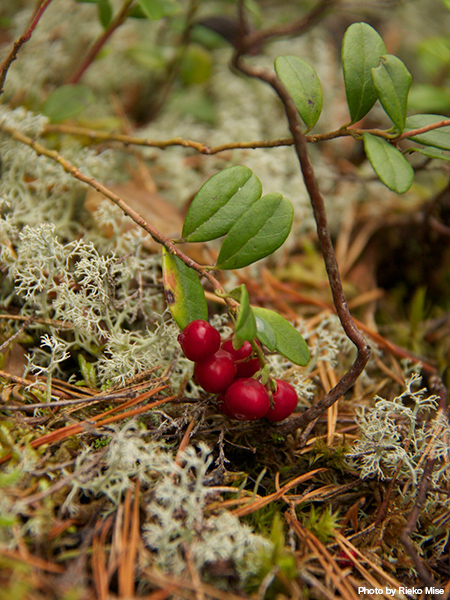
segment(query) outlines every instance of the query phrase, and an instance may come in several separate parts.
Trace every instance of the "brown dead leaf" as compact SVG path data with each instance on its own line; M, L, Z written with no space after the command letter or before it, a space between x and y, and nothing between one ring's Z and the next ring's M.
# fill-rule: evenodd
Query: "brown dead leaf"
M131 180L125 183L115 184L108 188L121 198L134 210L156 229L164 235L170 238L180 238L183 224L183 217L176 207L157 193L151 193L141 187L135 182ZM94 216L105 198L100 192L90 189L86 195L85 208ZM186 251L194 260L200 263L209 262L205 257L205 248L203 244L189 244L188 248L184 245L180 245L181 250ZM162 247L149 236L144 246L153 252L159 252ZM131 219L127 219L123 231L129 231L139 227ZM108 237L112 237L112 226L105 225L103 231Z

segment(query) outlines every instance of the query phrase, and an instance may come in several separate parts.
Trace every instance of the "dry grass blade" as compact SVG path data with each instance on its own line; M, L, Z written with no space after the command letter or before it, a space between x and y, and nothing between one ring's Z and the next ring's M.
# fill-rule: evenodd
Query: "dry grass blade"
M342 596L343 600L357 600L358 596L346 578L336 561L320 540L309 531L301 526L297 519L294 519L290 514L286 514L286 519L289 525L301 539L305 541L309 548L316 556L325 572L325 574L332 582Z
M384 571L376 564L364 555L348 540L344 536L338 532L336 532L335 537L336 541L343 551L347 551L348 560L352 561L354 566L365 579L368 585L372 588L382 589L383 587L360 562L363 561L369 565L371 569L377 573L391 588L399 590L397 589L402 585L393 577ZM398 593L398 598L404 599L406 597L402 594ZM384 594L382 595L387 598L392 598L392 596ZM356 557L361 560L357 560L353 557Z
M61 428L57 430L44 435L32 441L30 445L34 449L46 444L51 444L66 439L71 436L81 433L86 429L93 426L101 427L105 425L141 414L165 403L175 400L175 396L167 397L136 409L127 411L119 415L111 416L105 419L104 417L109 414L126 409L145 400L150 397L162 391L169 386L165 385L149 391L128 402L82 422L78 424L72 424ZM0 458L0 464L9 460L12 457L11 453Z
M109 517L105 522L99 521L97 527L101 532L94 535L92 547L92 558L91 562L93 577L97 600L107 600L109 596L108 590L109 584L109 579L106 566L106 561L105 557L106 553L105 545L106 537L110 529L112 521Z
M134 596L135 588L135 580L136 560L140 538L139 531L139 507L140 487L139 480L136 481L133 506L131 508L131 489L128 490L125 500L125 507L122 528L122 550L118 570L119 592L119 597L124 598L130 598Z
M189 600L195 598L196 584L188 579L165 574L154 567L145 569L142 574L145 577L151 582L164 590L173 586L177 587L176 595ZM203 591L207 596L216 600L248 600L248 597L238 595L231 592L222 590L206 583L202 583L202 587Z
M240 517L246 516L258 510L283 496L286 492L300 484L305 482L319 474L327 471L329 469L323 468L319 468L302 475L293 479L284 485L277 491L267 496L258 498L246 506L236 509L231 513L237 516Z
M65 572L65 567L46 560L42 559L27 552L26 553L4 549L0 549L0 555L6 558L23 563L40 570L56 574Z

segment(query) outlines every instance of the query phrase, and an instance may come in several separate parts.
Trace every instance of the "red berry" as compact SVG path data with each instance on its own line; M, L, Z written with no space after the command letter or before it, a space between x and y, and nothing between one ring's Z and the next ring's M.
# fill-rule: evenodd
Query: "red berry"
M271 421L278 422L290 416L297 406L298 400L297 394L294 388L288 383L282 380L276 379L277 390L273 395L273 403L265 417Z
M270 399L265 387L255 379L247 378L237 379L228 389L225 396L225 403L228 410L236 419L243 420L255 420L264 417L270 408Z
M178 335L178 340L185 355L189 359L196 362L201 361L213 355L219 350L220 344L220 333L209 322L202 320L195 320L188 324L182 332Z
M225 402L225 396L224 394L220 394L217 398L217 407L219 411L220 412L226 416L232 419L234 419L235 418L233 413L229 410Z
M249 341L244 341L244 344L238 349L234 349L231 338L222 343L221 348L232 355L237 367L236 377L242 378L246 377L247 378L252 377L255 373L261 369L260 362L258 358L249 359L253 352L253 349Z
M236 372L236 367L230 354L222 350L218 350L214 355L201 362L196 362L194 369L194 375L197 382L205 391L212 393L217 393L224 392L230 386L234 379Z
M243 345L239 349L235 349L233 345L232 339L228 339L222 343L221 348L226 351L230 353L235 361L242 360L248 357L252 354L253 350L251 345L249 341L244 341Z
M337 561L340 567L345 568L352 567L354 566L354 562L352 561L350 557L356 558L356 553L352 550L341 550L338 555Z
M243 378L247 378L252 377L255 373L261 369L261 365L258 358L256 358L241 362L236 364L237 369L236 373L236 377Z

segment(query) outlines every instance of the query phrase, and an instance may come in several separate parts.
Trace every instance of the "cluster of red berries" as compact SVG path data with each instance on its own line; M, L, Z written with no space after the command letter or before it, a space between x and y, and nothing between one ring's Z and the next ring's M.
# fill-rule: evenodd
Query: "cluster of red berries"
M276 391L270 394L262 383L252 377L261 367L259 359L253 357L253 346L247 341L238 349L234 348L232 340L221 342L220 332L205 320L195 320L188 324L177 338L186 357L195 362L194 373L195 380L206 392L218 394L219 410L228 417L241 420L256 420L264 417L274 422L283 420L293 412L297 405L297 395L293 387L287 382L275 379Z

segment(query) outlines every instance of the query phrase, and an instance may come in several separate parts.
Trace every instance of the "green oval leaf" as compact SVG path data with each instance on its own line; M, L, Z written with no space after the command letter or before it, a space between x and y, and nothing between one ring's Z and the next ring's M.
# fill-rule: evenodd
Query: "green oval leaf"
M50 94L44 104L42 111L52 122L56 123L75 116L80 113L90 104L95 101L95 95L89 87L81 84L67 84L59 87Z
M378 67L372 69L372 73L373 83L377 92L379 100L388 116L401 132L403 132L406 120L408 96L412 81L412 76L402 61L395 56L387 54L381 57L381 61Z
M149 19L154 20L158 20L164 17L173 15L180 11L180 6L176 0L137 0L138 5L142 11Z
M383 40L373 28L365 23L354 23L346 31L342 45L342 61L346 96L352 123L358 121L367 114L377 100L377 93L372 80L371 69L378 66L381 56L387 52Z
M241 283L240 290L240 306L235 326L235 336L240 343L242 343L246 340L252 342L256 335L256 323L254 314L250 306L249 295L245 285Z
M208 241L225 235L236 221L248 208L251 204L261 197L262 191L261 183L248 167L242 166L235 166L223 170L212 177L202 186L192 201L184 222L182 234L183 238L190 242Z
M434 147L422 148L412 147L414 148L408 148L407 152L410 153L416 152L426 156L430 158L437 159L445 160L446 161L450 161L450 156L443 151Z
M208 320L208 315L207 304L203 288L198 277L197 273L177 257L171 254L163 247L162 254L163 282L164 282L165 294L169 309L175 321L182 330L192 321L198 319Z
M103 0L98 3L98 14L100 22L105 29L108 27L111 22L113 15L113 9L111 3L107 0Z
M210 80L212 69L212 62L211 55L208 51L197 44L191 44L183 53L180 69L182 80L185 85L200 84Z
M257 338L272 351L275 350L297 365L305 366L310 361L310 353L307 345L304 339L300 334L288 321L278 314L268 309L257 307L252 307L257 323ZM260 336L261 334L265 337L266 328L274 332L276 340L275 346L271 348Z
M363 137L365 150L367 157L379 179L390 189L395 192L400 194L406 192L410 187L414 178L414 172L412 167L403 154L383 138L364 132Z
M295 104L300 116L309 130L316 124L321 114L323 99L322 87L320 81L314 68L305 61L295 56L280 56L275 61L275 68L277 75L287 89Z
M285 198L280 194L268 194L252 204L229 231L222 245L217 261L217 268L222 269L237 269L248 265L272 253L283 244L291 229L293 218L293 207L289 200Z
M435 129L425 133L413 136L410 139L428 146L433 146L445 150L450 150L450 126L446 126L441 128ZM448 117L431 114L418 114L407 118L405 129L406 132L446 120L448 120Z

